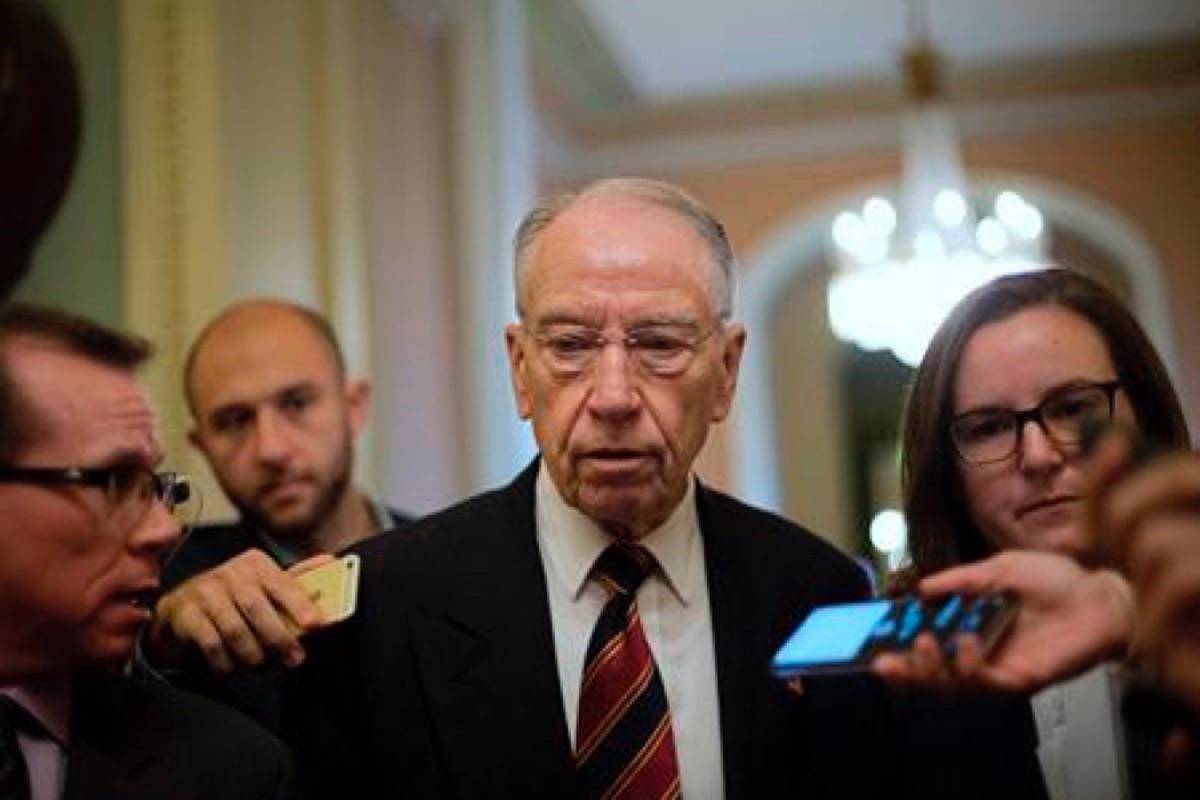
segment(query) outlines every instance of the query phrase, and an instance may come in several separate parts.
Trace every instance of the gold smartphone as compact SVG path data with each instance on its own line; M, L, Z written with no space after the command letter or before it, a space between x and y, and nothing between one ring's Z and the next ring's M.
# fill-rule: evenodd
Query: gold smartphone
M356 606L360 558L354 554L350 554L296 576L298 580L321 611L325 624L335 624L353 615Z

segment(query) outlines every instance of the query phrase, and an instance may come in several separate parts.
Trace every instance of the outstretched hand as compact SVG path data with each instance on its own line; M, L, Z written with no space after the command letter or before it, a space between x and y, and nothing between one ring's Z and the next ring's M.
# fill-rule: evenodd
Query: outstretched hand
M1030 693L1081 672L1113 653L1123 653L1132 629L1133 608L1128 585L1119 575L1109 570L1088 571L1066 556L1030 551L1007 551L985 560L929 576L918 585L921 595L934 598L953 593L978 595L989 592L1011 591L1021 602L1009 632L985 659L979 637L967 634L958 639L952 661L944 657L932 635L921 634L910 652L879 655L873 665L874 671L890 683L951 691L984 689Z
M1132 444L1120 432L1108 435L1100 444L1089 468L1092 490L1086 512L1088 527L1100 547L1130 578L1139 609L1133 636L1134 657L1179 698L1200 711L1200 455L1191 452L1160 455L1142 467L1132 471Z

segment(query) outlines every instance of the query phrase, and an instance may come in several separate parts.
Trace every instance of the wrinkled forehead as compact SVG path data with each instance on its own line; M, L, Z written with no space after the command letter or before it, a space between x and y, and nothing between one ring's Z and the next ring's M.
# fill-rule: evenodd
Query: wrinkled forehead
M163 458L160 421L139 387L136 394L123 399L114 398L98 415L84 419L80 434L81 463L95 463L132 462L150 466L156 466Z
M655 295L684 297L716 312L716 285L720 271L709 245L690 222L676 212L635 198L609 195L578 200L544 230L531 250L525 279L525 308L587 301L592 306L609 301Z

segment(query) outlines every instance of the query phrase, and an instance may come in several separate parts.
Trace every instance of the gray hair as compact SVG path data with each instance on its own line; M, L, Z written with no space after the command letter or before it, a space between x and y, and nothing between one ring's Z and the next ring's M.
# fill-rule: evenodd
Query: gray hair
M722 224L703 204L682 189L666 182L636 177L618 177L598 180L577 191L562 193L543 199L529 211L518 226L514 239L514 284L518 317L524 318L523 298L530 250L540 235L562 213L579 200L593 195L606 194L620 194L675 213L694 228L708 246L715 269L710 291L718 318L726 321L732 317L735 283L735 257Z

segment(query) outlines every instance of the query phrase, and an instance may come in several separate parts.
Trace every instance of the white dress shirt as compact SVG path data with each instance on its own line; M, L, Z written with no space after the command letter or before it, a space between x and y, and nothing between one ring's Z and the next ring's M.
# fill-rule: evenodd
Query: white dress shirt
M1119 667L1111 664L1103 664L1071 680L1046 688L1032 697L1032 705L1039 738L1038 754L1051 800L1128 800L1129 795L1125 758L1125 748L1119 712Z
M42 726L43 731L33 732L18 727L17 739L28 769L31 788L31 800L60 800L65 786L67 751L70 730L71 686L69 679L62 679L3 688L0 692L19 705Z
M670 711L683 795L690 800L724 797L723 768L715 654L703 546L695 504L695 480L691 480L684 499L664 523L638 542L654 555L660 568L648 576L636 594L644 631L662 677ZM580 685L589 638L609 596L603 586L588 576L597 558L614 539L588 518L564 502L544 467L540 467L536 487L536 517L538 545L545 570L558 670L568 728L573 744L576 731Z

